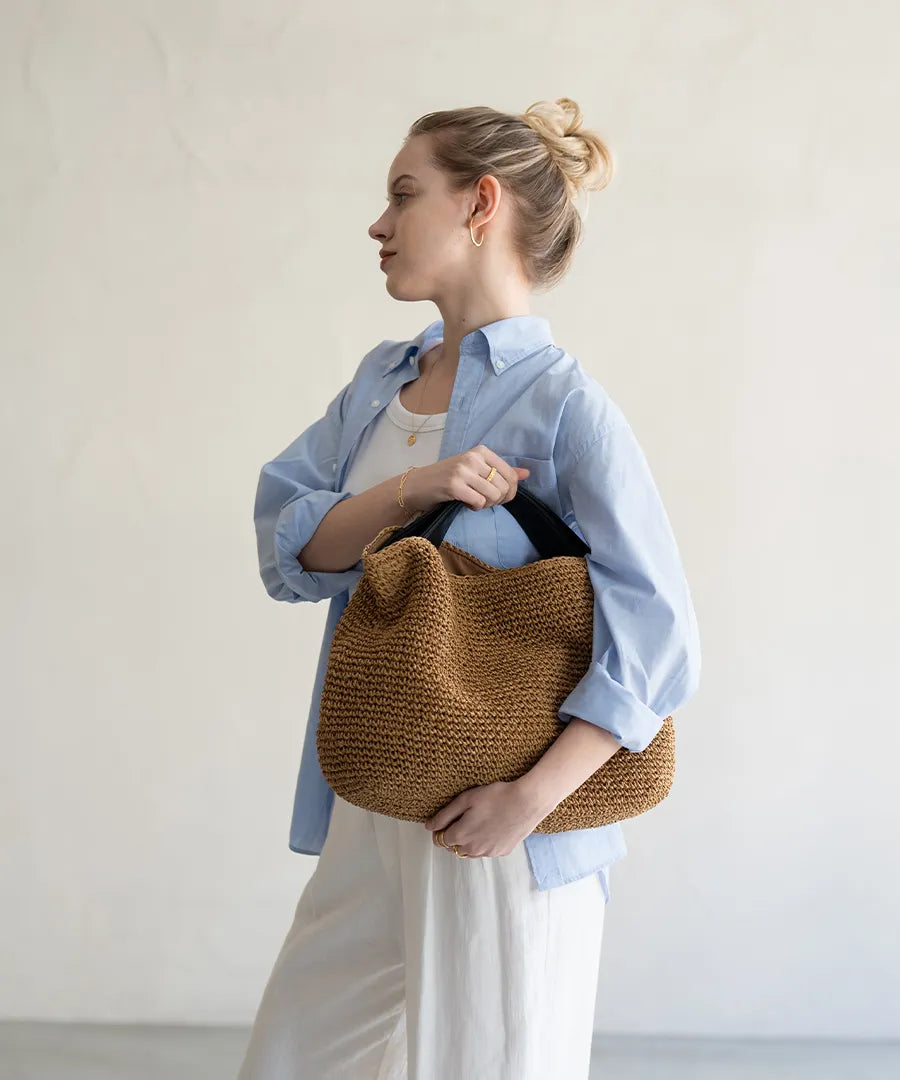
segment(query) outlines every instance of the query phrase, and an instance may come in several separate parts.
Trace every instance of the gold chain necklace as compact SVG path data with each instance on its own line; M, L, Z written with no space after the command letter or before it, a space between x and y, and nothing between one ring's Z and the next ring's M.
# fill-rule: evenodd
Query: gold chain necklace
M430 414L408 437L408 445L412 446L416 441L416 435L430 418L437 414ZM434 368L443 356L443 346L441 346L441 353L430 369L423 385L422 395L420 397L420 403L423 400L427 383Z

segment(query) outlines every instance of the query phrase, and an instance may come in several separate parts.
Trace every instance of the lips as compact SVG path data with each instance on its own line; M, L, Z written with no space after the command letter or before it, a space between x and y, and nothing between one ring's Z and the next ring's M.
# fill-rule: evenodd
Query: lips
M381 265L383 266L387 259L391 257L397 253L394 252L387 252L382 255L381 260Z

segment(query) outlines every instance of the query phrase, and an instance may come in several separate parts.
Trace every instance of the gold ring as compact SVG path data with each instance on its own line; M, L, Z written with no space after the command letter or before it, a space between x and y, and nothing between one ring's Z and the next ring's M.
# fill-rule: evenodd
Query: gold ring
M443 829L438 831L434 834L438 844L449 850L452 849L458 858L468 858L469 854L461 854L458 850L458 844L450 846L444 843L443 834L447 830Z
M492 466L490 472L486 478L488 482L492 481L498 469L494 466Z

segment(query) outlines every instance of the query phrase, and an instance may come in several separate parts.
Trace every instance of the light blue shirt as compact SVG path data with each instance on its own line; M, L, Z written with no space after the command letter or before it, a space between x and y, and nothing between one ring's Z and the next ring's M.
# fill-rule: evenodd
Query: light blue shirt
M538 315L503 318L464 336L438 458L447 458L483 443L510 464L531 469L521 484L545 502L591 547L585 558L595 595L592 662L557 710L562 722L576 716L605 729L627 750L640 753L652 742L667 715L676 714L698 688L701 660L697 620L675 538L647 461L626 418L601 385L553 340L548 320ZM330 599L294 797L289 846L295 853L320 854L327 832L335 795L320 772L315 741L319 703L332 635L362 569L362 559L349 569L333 572L306 570L296 558L329 510L352 493L342 489L349 461L364 432L403 385L419 376L418 357L443 338L443 321L438 319L410 341L384 340L363 357L351 381L335 395L322 415L260 471L254 511L261 578L270 597L291 603ZM527 835L524 840L536 885L543 891L598 872L609 902L608 868L628 853L620 821L596 828ZM497 567L514 567L541 557L504 505L476 510L464 506L454 518L444 538Z

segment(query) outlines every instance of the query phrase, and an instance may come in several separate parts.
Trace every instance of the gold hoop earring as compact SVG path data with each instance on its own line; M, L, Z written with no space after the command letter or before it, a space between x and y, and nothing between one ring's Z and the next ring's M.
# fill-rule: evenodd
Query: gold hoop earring
M472 222L470 220L470 234L472 241L475 246L479 247L483 244L484 240L484 228L482 232L482 237L481 241L477 242L475 241Z

